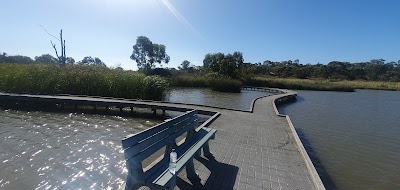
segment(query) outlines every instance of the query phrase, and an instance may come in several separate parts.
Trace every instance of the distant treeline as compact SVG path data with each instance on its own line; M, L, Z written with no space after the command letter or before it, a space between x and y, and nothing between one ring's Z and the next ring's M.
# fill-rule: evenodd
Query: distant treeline
M0 63L7 63L28 64L37 63L54 64L58 64L59 60L51 55L49 54L44 54L39 56L35 56L34 59L31 58L27 56L19 55L8 55L8 54L4 52L0 52ZM94 65L106 67L105 63L100 59L97 57L86 56L80 61L76 62L74 61L76 60L71 57L67 57L66 60L66 64L75 64L90 65Z
M249 63L243 62L243 56L241 52L235 52L231 54L214 53L206 54L203 62L203 66L191 66L187 60L184 61L179 68L181 72L200 74L215 73L237 79L255 76L262 76L284 78L313 79L344 80L356 80L379 81L383 81L400 82L400 60L397 62L386 62L382 59L375 59L365 62L358 62L354 63L337 61L333 61L326 64L303 64L298 60L290 61L292 60L278 62L266 60L262 63Z
M327 64L301 64L298 60L292 61L291 60L279 62L267 61L255 64L247 63L244 64L242 72L249 74L257 74L270 75L285 78L295 78L304 79L317 78L324 79L347 80L358 80L381 81L387 81L400 82L400 60L397 62L386 62L382 59L374 59L367 62L359 62L355 63L335 61L330 62Z

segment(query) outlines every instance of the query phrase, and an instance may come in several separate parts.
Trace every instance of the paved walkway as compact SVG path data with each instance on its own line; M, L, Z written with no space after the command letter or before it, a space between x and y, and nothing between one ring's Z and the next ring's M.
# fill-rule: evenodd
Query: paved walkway
M211 152L215 155L215 160L209 160L202 158L196 161L196 169L201 179L201 185L192 186L185 176L184 172L181 172L180 177L184 180L178 181L178 189L236 189L240 190L251 189L274 189L278 190L291 189L308 190L315 189L311 177L304 160L299 151L296 143L290 130L287 120L283 117L277 116L272 105L275 96L270 96L257 100L255 103L253 113L240 112L236 111L220 110L221 115L210 127L218 129L215 140L210 141Z
M221 112L220 117L209 126L218 129L215 140L210 140L210 147L215 159L209 159L202 157L195 161L196 170L201 180L196 184L191 184L186 177L185 170L180 173L176 189L213 189L217 190L224 189L235 189L239 190L252 189L270 189L283 190L288 189L311 190L315 188L305 162L299 150L285 118L277 116L275 112L272 104L276 96L268 96L257 100L254 105L253 113L188 105L180 104L115 100L84 97L25 95L29 97L37 97L57 100L73 100L96 101L143 104L150 105L172 106L177 108L207 110Z

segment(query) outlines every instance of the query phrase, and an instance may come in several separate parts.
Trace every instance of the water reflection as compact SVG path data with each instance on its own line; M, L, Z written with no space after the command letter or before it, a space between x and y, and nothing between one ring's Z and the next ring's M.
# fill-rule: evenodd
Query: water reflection
M399 137L400 133L400 119L399 115L400 105L400 92L367 90L358 90L354 93L299 91L298 97L299 101L295 103L281 107L280 111L290 116L297 130L301 132L302 141L306 138L306 145L310 145L312 149L310 156L318 156L318 162L313 161L318 171L321 172L321 177L328 189L391 189L395 190L400 189L400 141Z
M107 116L67 113L53 113L0 110L0 169L0 189L11 189L107 189L111 188L116 189L124 183L127 172L120 141L125 135L139 131L154 125L158 122L146 119L128 118L117 116Z
M256 98L270 94L266 92L252 91L248 91L242 90L241 93L233 93L219 92L213 91L209 89L199 88L174 88L169 92L165 98L165 102L166 101L181 103L194 104L211 106L218 107L234 109L245 110L249 110L252 102Z

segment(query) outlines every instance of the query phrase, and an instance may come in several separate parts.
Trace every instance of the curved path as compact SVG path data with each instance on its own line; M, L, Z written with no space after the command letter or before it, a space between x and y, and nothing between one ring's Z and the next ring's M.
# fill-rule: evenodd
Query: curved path
M201 110L208 115L218 112L222 114L208 127L217 128L217 132L215 140L210 141L210 149L216 159L209 159L202 157L195 161L196 170L201 180L194 184L192 184L186 179L184 170L179 174L180 178L177 182L177 189L236 189L240 190L251 189L275 189L279 190L290 189L308 190L324 188L315 170L310 169L310 162L308 156L304 156L305 152L297 143L298 139L297 134L293 133L291 127L291 123L284 117L277 115L274 105L275 98L296 94L291 91L286 91L286 94L268 96L258 99L254 103L252 112L248 111L239 111L173 103L109 99L93 97L55 96L37 95L26 95L4 94L0 93L0 99L10 99L26 101L37 100L44 100L48 102L60 102L75 103L78 101L87 105L109 105L114 104L120 106L130 107L130 105L137 105L134 107L142 107L180 111L190 110L194 109Z
M299 149L286 118L278 116L274 110L273 103L276 98L283 95L275 95L262 98L257 100L254 105L253 113L240 112L225 110L220 110L222 115L209 126L218 129L215 140L210 141L210 148L215 157L215 165L207 168L202 165L207 164L206 160L199 165L196 171L200 171L199 175L203 181L204 189L236 189L240 190L245 189L297 189L306 190L317 189L314 184L311 173L308 169L305 161Z

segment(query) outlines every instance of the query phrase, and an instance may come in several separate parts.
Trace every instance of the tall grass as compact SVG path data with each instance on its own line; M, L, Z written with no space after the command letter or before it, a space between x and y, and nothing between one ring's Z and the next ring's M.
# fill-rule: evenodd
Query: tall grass
M362 81L359 80L355 81L339 81L334 83L344 84L352 87L358 89L366 89L385 90L389 90L400 91L400 82L392 82L374 81Z
M211 79L210 77L197 75L183 75L179 76L176 76L171 78L170 81L171 85L177 87L208 87Z
M340 91L353 92L354 90L355 89L351 86L347 84L343 83L331 82L328 80L318 80L302 79L280 78L270 78L256 77L252 77L254 78L249 78L245 80L245 85L256 86L260 86L274 88L294 89L297 90L307 90L330 91Z
M170 79L172 86L179 87L205 87L210 88L215 91L226 92L240 92L240 90L242 86L242 81L219 76L212 73L211 74L205 75L188 75L176 76Z
M68 65L62 68L55 64L0 64L0 91L16 93L45 94L66 94L81 95L102 96L145 99L161 100L164 92L169 84L163 78L155 76L146 76L140 73L132 71L123 71L111 69L103 67L76 65Z
M214 79L210 80L210 85L211 89L215 91L226 92L233 92L240 93L242 85L242 82L238 80L222 78L217 78L219 79Z
M263 86L277 88L282 88L302 90L318 90L327 91L325 90L334 91L354 91L354 89L364 89L387 90L400 90L400 82L394 82L372 81L362 81L358 80L354 81L340 80L336 80L310 79L297 79L279 78L275 78L253 77L255 78L250 78L245 81L245 85L258 86Z

